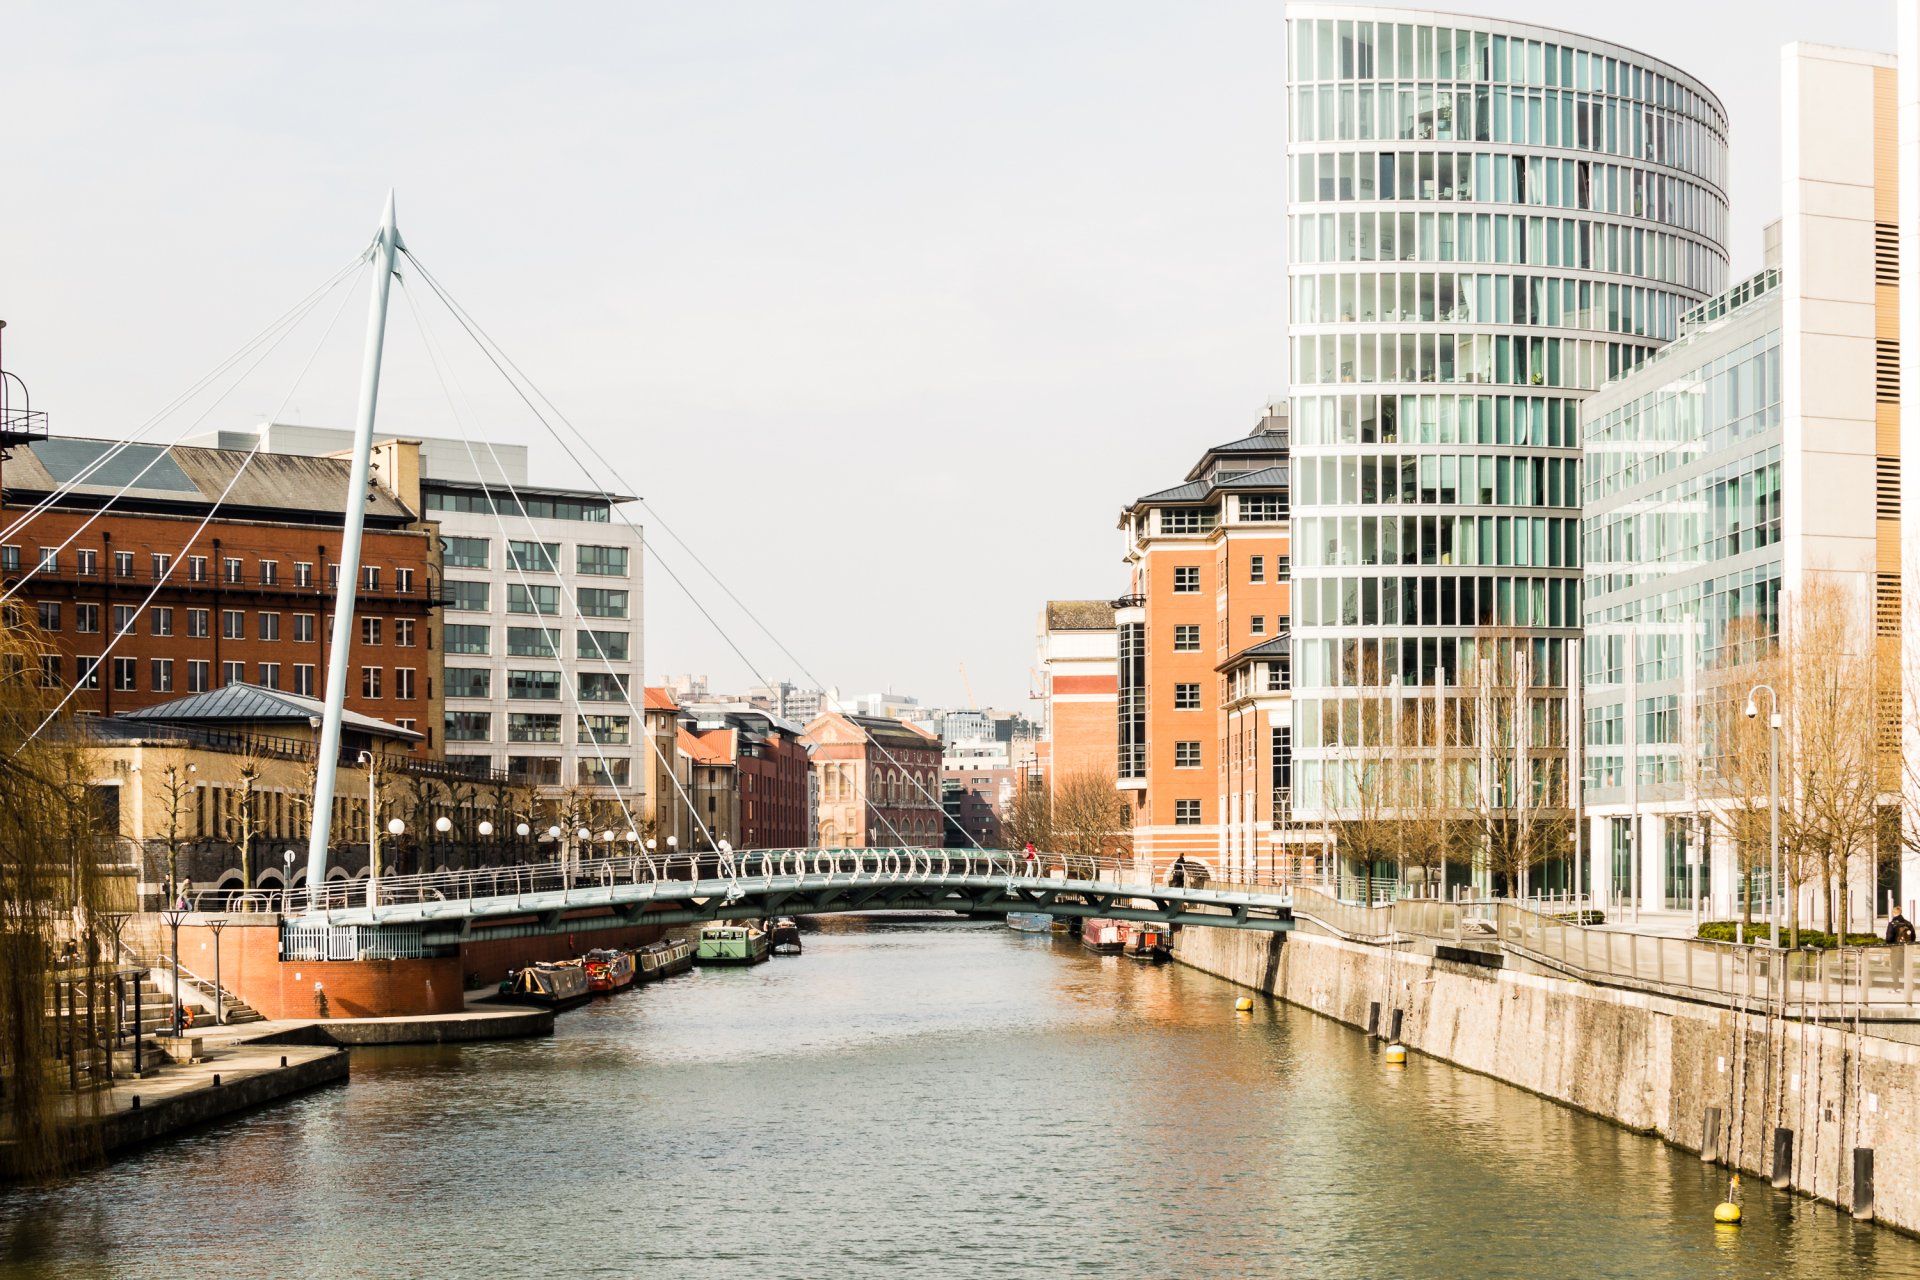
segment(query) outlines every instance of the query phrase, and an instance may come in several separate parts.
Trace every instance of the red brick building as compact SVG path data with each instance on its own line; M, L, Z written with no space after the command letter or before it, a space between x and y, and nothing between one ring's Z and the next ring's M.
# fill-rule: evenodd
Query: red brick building
M941 802L941 743L937 737L909 723L891 719L832 712L817 717L806 729L818 794L818 825L815 842L824 847L886 847L904 845L940 847L944 844L944 813Z
M44 659L47 682L77 689L72 705L82 713L115 714L242 682L305 696L324 697L331 617L350 471L345 459L133 444L107 459L114 442L56 436L15 449L6 466L0 528L13 528L0 542L0 580L56 649ZM439 754L442 654L437 634L442 583L436 526L419 520L419 499L376 485L369 498L346 701L348 708L422 734L417 751ZM390 450L382 476L417 476L419 470ZM31 508L60 492L37 514Z

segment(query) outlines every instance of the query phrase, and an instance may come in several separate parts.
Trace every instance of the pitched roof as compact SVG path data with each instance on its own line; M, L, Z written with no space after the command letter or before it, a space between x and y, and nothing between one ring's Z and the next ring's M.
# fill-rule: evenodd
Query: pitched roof
M679 706L665 686L645 686L644 691L644 709L651 710L677 711Z
M1289 486L1289 467L1286 463L1255 471L1242 473L1221 478L1215 483L1218 489L1239 489L1285 487Z
M324 715L324 705L320 700L242 682L234 682L218 689L119 714L119 719L163 724L222 723L297 724L310 725ZM344 726L373 735L409 741L422 739L421 733L346 709L342 718Z
M1094 631L1111 630L1115 626L1113 604L1104 600L1053 600L1046 603L1046 625L1049 630L1064 631Z
M1237 652L1216 667L1216 671L1226 671L1254 660L1282 657L1290 657L1291 636L1289 632L1283 631L1277 635Z
M836 711L823 713L808 725L806 737L810 742L835 741L872 741L884 747L923 750L940 748L940 739L929 731L908 722L882 717L865 716ZM833 724L843 725L852 732L853 738L827 738L822 735Z
M676 735L676 744L679 750L698 763L713 765L731 765L735 761L732 734L732 730L718 729L694 732L679 726Z
M203 507L217 501L231 513L254 511L279 520L344 519L350 476L348 459L181 446L165 446L76 437L49 437L16 450L5 469L9 494L48 494L62 489L82 506L117 495L116 507L138 510L179 506ZM388 526L412 522L417 517L392 494L371 485L366 518ZM76 483L84 469L99 465ZM101 462L117 445L120 452Z

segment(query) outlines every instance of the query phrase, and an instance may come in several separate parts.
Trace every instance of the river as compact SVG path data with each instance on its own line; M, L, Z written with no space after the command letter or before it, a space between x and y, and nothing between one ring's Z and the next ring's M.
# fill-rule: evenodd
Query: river
M1361 1034L1306 1012L1260 999L1252 1016L1232 1012L1236 988L1179 966L1152 968L988 924L840 919L807 936L806 955L740 971L702 971L564 1014L552 1039L459 1047L356 1051L351 1082L49 1187L0 1191L0 1276L753 1276L1193 1276L1920 1277L1920 1243L1749 1181L1741 1229L1711 1225L1725 1174L1664 1145L1433 1060L1388 1069Z

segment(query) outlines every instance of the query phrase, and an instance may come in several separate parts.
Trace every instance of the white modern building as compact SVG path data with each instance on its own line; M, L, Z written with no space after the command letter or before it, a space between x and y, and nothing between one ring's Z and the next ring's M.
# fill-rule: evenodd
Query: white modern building
M581 786L605 795L609 786L639 792L645 787L647 743L639 707L643 691L642 544L638 527L616 518L613 508L629 496L532 484L526 446L423 437L420 441L421 484L427 516L441 524L448 601L444 615L445 746L448 757L482 760L546 789ZM266 451L326 455L351 448L349 431L288 424L264 424L256 432ZM255 434L221 432L218 447L251 448Z
M1527 686L1527 741L1465 745L1425 729L1416 753L1445 763L1450 788L1504 813L1519 803L1566 813L1568 659L1581 628L1579 405L1586 394L1632 370L1678 334L1680 317L1727 287L1726 116L1714 93L1675 66L1624 46L1532 25L1408 9L1294 3L1289 6L1290 357L1293 480L1293 814L1308 824L1343 812L1379 743L1366 741L1366 700L1391 695L1444 709L1438 721L1458 727L1466 714L1464 688L1497 662Z

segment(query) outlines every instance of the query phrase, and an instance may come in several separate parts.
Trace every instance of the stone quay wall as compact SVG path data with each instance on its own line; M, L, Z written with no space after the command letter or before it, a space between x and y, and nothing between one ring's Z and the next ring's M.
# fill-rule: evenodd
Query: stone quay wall
M1920 1046L1858 1033L1850 1025L1807 1024L1505 968L1495 959L1442 949L1437 956L1349 942L1300 929L1286 935L1188 926L1176 938L1176 959L1196 968L1359 1028L1398 1036L1407 1049L1473 1070L1641 1132L1910 1233L1920 1234Z

